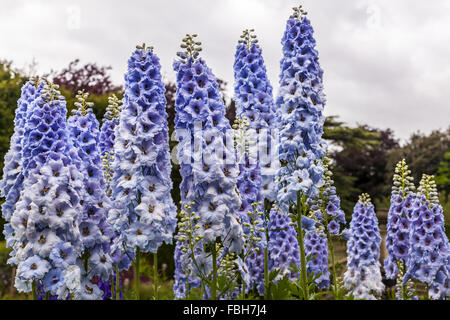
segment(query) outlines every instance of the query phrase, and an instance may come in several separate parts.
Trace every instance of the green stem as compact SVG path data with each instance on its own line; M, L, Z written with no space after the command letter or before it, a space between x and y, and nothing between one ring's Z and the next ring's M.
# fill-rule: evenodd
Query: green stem
M303 214L302 209L304 210L306 209L304 196L301 196L300 191L297 191L297 211L298 219L297 223L298 227L298 242L300 247L301 267L301 279L303 288L304 298L305 300L309 300L309 296L307 280L306 261L306 256L305 254L304 243L302 225L302 218L301 220Z
M213 243L212 248L213 269L213 278L211 286L211 296L212 300L217 300L217 256L216 247L215 243Z
M110 279L111 296L111 300L114 300L115 298L115 291L114 278L114 274L111 274Z
M244 280L243 284L242 293L242 299L245 299L246 291L246 285Z
M37 290L35 281L33 281L32 284L32 298L33 300L37 300Z
M158 294L158 265L157 258L157 254L155 251L154 256L154 296L155 300L159 299Z
M332 267L333 287L334 287L333 291L333 293L336 299L337 298L338 292L337 278L335 264L334 245L330 234L327 229L328 244L329 250L329 251L331 258Z
M140 273L139 269L140 261L140 249L138 246L136 250L135 265L135 287L136 299L139 300L140 300L140 279L139 277Z
M264 249L264 276L265 286L264 299L267 300L269 299L270 295L269 289L270 287L269 279L268 262L268 250L267 245Z
M269 271L268 267L269 257L268 251L269 233L269 227L270 212L271 206L270 202L266 199L265 200L264 207L265 215L264 213L265 223L266 247L264 249L264 286L265 284L264 299L268 300L270 296L270 292Z
M119 300L120 298L119 285L119 281L120 273L117 266L115 266L116 276L116 282L115 286L116 284L115 295L115 300Z

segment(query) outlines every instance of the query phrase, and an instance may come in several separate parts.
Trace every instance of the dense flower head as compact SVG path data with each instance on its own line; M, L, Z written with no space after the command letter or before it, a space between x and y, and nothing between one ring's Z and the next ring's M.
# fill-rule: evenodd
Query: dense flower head
M67 111L65 101L54 84L47 83L29 106L23 142L23 154L27 161L24 177L24 187L9 225L5 228L10 234L11 240L7 245L13 249L8 263L17 265L15 285L19 291L30 292L32 283L41 283L43 291L64 299L71 293L77 299L80 289L77 285L81 280L79 261L82 246L79 227L81 207L80 202L83 195L82 184L83 179L78 167L80 160L77 156L76 150L71 142L65 118Z
M412 182L413 178L410 176L411 172L406 164L404 159L396 165L389 211L388 216L386 244L388 255L384 262L384 267L387 279L392 279L396 278L399 272L398 263L406 264L408 261L409 239L411 224L407 216L414 210L413 206L416 196L413 192L415 187Z
M434 177L424 174L420 183L417 195L412 203L413 210L407 214L411 227L409 238L410 245L408 253L407 270L403 280L405 282L412 278L427 284L429 287L429 296L434 299L445 299L450 296L449 282L450 280L449 268L450 256L450 248L448 239L446 235L445 230L443 211L442 207L439 203Z
M152 48L144 45L136 48L128 61L128 69L125 75L125 91L119 124L115 129L113 179L111 183L114 208L111 212L109 220L115 231L121 233L113 247L113 253L117 250L133 250L138 247L143 252L156 252L163 242L171 243L176 224L176 208L171 197L172 182L170 178L171 167L169 150L165 90L162 80L159 58L154 53Z
M309 229L311 230L306 231L304 236L305 254L308 258L306 266L307 266L307 274L315 274L317 277L315 281L319 288L326 289L329 287L330 281L330 273L328 269L328 245L327 238L325 234L321 234L314 228Z
M71 138L75 146L82 161L81 171L84 178L83 183L85 190L82 200L82 210L80 224L80 231L83 248L83 257L86 261L85 266L86 270L83 270L83 275L91 281L96 277L108 280L112 269L112 261L110 255L110 243L113 233L109 225L106 220L111 207L111 203L105 192L105 181L103 173L103 165L100 154L99 143L100 132L99 129L99 124L91 108L94 104L87 101L88 94L80 90L76 97L78 101L74 104L77 108L73 110L73 114L68 120L68 126ZM102 295L95 298L102 298Z
M235 82L234 95L236 103L236 117L246 119L248 123L247 131L251 140L252 149L246 157L251 157L247 161L252 161L261 172L257 175L253 175L257 178L257 183L261 185L260 195L263 199L265 198L271 201L275 200L274 178L277 161L277 155L276 144L274 139L276 124L276 114L272 92L272 87L267 76L267 72L262 55L262 50L258 43L256 35L252 34L253 29L243 32L236 49L234 65L234 76ZM258 199L254 199L251 203L261 201Z
M240 270L242 279L246 281L246 291L251 290L255 287L262 296L264 293L264 250L267 246L267 241L265 231L265 223L263 215L262 206L262 202L256 203L251 203L251 207L246 209L249 210L242 217L245 243L245 247L243 255L242 265L236 261L237 265L241 266Z
M22 153L23 143L27 113L31 104L39 94L45 83L38 78L27 81L22 87L21 96L17 103L17 107L15 111L14 128L14 132L10 141L10 148L6 154L4 159L3 176L2 180L0 182L0 196L4 197L5 201L2 205L2 215L5 220L9 221L14 210L23 187Z
M287 275L291 279L298 279L298 274L293 272L292 267L292 263L300 269L300 263L299 246L297 238L297 234L290 218L289 215L283 212L278 207L273 207L270 212L269 217L269 236L268 247L269 259L268 264L269 270L281 270L276 279L282 278Z
M220 94L217 81L211 70L203 59L198 57L198 42L194 41L195 36L187 35L182 46L186 51L178 54L181 59L175 61L173 65L177 75L175 130L178 141L178 159L180 163L180 172L182 179L180 187L181 199L183 203L191 203L192 210L198 214L199 218L196 222L195 237L199 236L202 244L214 243L219 238L230 252L240 252L243 247L243 232L237 211L241 204L240 198L236 187L239 170L236 164L233 141L228 141L226 134L231 131L231 127L225 115L225 106Z
M121 107L121 102L114 93L108 99L108 105L103 119L100 133L99 146L101 155L103 156L107 153L114 153L115 131L115 127L118 126Z
M323 176L324 184L319 189L319 196L316 198L309 198L307 201L310 207L310 212L309 217L317 222L315 226L317 228L322 232L328 233L332 236L336 236L341 234L346 223L344 211L340 208L340 199L336 192L336 188L332 177L333 173L330 169L331 160L326 156L325 156L322 163L324 171Z
M353 294L356 299L368 299L373 300L380 296L384 289L384 285L381 281L380 262L379 262L381 238L378 225L378 220L375 213L373 205L368 194L362 194L354 208L350 225L350 237L347 242L347 264L348 268L344 275L344 284Z
M323 71L320 67L312 27L309 20L301 15L294 14L287 22L286 29L282 39L283 57L281 61L280 88L276 101L277 109L277 115L280 131L279 159L282 166L278 172L279 186L277 200L281 208L285 210L292 204L296 202L298 190L311 197L316 197L318 193L317 188L321 186L322 182L323 169L321 165L321 160L325 155L327 145L322 138L324 119L323 110L325 103L322 80Z

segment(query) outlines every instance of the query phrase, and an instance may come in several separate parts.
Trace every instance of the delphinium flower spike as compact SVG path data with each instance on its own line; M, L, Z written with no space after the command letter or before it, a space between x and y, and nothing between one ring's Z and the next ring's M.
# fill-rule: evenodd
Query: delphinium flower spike
M325 103L322 80L323 72L319 64L318 53L315 47L316 42L313 36L313 29L309 20L301 8L295 8L293 13L288 20L282 40L283 56L281 60L280 87L276 102L278 127L280 128L279 157L281 167L277 172L278 180L277 204L283 212L288 212L290 208L296 213L294 221L297 225L298 240L300 248L301 268L301 275L305 297L308 298L308 294L305 253L303 244L302 215L307 215L308 209L305 199L318 196L318 189L323 183L323 168L320 161L325 155L327 145L322 138L324 119L323 110Z
M40 284L43 291L63 299L70 295L77 299L81 284L81 272L78 258L81 253L81 238L79 230L79 214L82 210L80 203L83 193L83 178L79 171L81 161L70 139L70 134L66 125L66 115L67 111L65 101L58 90L58 86L47 82L31 104L28 112L23 141L23 155L27 160L24 187L11 219L11 226L15 236L11 258L8 262L17 265L15 285L19 292L37 291L37 285Z
M319 64L317 51L315 47L316 42L313 36L313 29L308 18L304 17L301 11L296 10L287 22L286 29L282 39L283 51L283 57L281 61L280 88L276 102L280 133L280 143L279 150L281 166L278 174L279 178L278 203L281 209L287 211L288 207L297 201L297 191L305 195L314 197L318 195L318 189L322 183L323 170L320 159L324 158L327 146L322 138L324 119L323 110L325 103L322 80L323 72Z
M274 202L276 196L274 178L278 164L276 144L274 138L276 126L276 112L272 92L272 87L267 76L267 72L262 55L262 50L258 43L257 37L253 33L255 29L245 29L242 34L236 49L234 67L234 74L235 84L234 93L236 104L236 116L248 122L247 132L249 137L248 146L250 150L248 156L253 166L257 166L261 172L250 177L253 184L260 185L259 199L248 202L247 206L252 203L264 198ZM244 165L241 161L240 166ZM242 160L246 160L244 156Z
M245 242L245 248L242 253L235 263L236 263L241 273L241 279L245 290L244 294L255 288L261 296L265 294L265 277L264 273L265 269L264 258L264 252L267 247L266 231L263 211L261 211L262 203L251 203L251 206L246 213L246 217L242 217Z
M340 199L336 192L333 179L333 174L330 168L331 161L326 155L322 161L324 171L323 176L324 184L319 189L319 197L307 199L310 207L310 213L309 218L316 221L314 229L312 232L311 237L321 244L328 244L325 247L326 253L318 248L312 252L308 249L315 247L310 245L310 236L306 235L305 244L308 243L305 248L306 255L314 254L318 256L316 258L307 262L308 269L313 270L318 270L314 273L322 273L316 281L321 288L327 288L329 283L328 260L328 256L331 257L333 284L333 292L336 296L338 289L338 281L335 266L335 256L334 251L333 238L340 236L346 223L344 211L340 208Z
M104 115L100 132L100 137L99 146L103 164L103 168L106 186L106 195L111 198L112 196L111 182L113 177L113 171L112 166L114 162L114 157L115 129L118 125L122 101L113 93L108 99L108 105ZM106 291L104 297L117 299L119 295L119 289L122 285L122 279L120 279L120 274L119 270L130 264L129 253L124 253L116 247L111 253L113 264L115 270L115 274L111 276L111 280L102 284ZM116 231L113 231L111 243L115 243L119 237L120 233ZM122 298L122 292L120 292L120 298Z
M120 238L113 247L113 251L119 247L124 252L131 249L136 255L135 266L139 267L139 252L149 252L156 253L162 243L171 243L176 224L176 209L171 196L172 182L170 178L171 168L169 148L165 92L159 59L153 51L153 47L148 47L144 44L136 49L128 60L128 70L125 76L125 91L119 125L115 128L114 162L113 167L112 194L114 206L109 219L115 231L121 233ZM137 295L139 290L135 287Z
M410 238L409 237L410 245L408 254L407 269L403 282L405 283L410 279L414 279L426 284L428 297L434 299L447 299L450 295L450 291L449 287L450 281L450 248L448 239L445 232L443 209L439 202L438 194L434 177L429 175L423 174L416 196L413 203L413 210L407 213L411 225Z
M300 264L299 246L297 240L297 234L289 215L283 212L275 206L270 210L268 250L269 254L269 271L280 270L275 280L276 281L287 275L291 281L297 279L299 275L291 270L293 264L299 268Z
M414 295L411 280L404 284L401 282L406 272L406 266L408 263L408 255L410 244L410 237L411 223L408 218L408 212L413 211L413 203L416 197L414 191L415 187L413 183L413 178L404 158L396 165L391 196L390 205L388 216L386 244L388 255L384 262L384 268L387 279L395 279L397 282L396 296L400 299L407 299L414 298Z
M220 94L217 81L211 70L203 59L199 57L201 43L196 40L197 35L186 35L181 46L183 52L176 53L180 59L174 62L173 67L177 74L177 85L175 127L176 136L179 143L177 147L182 181L180 187L181 199L183 203L192 203L192 210L200 217L195 223L194 238L201 237L198 246L209 245L209 252L202 252L198 258L204 261L208 255L213 262L211 268L204 273L209 274L214 270L213 274L217 273L215 245L218 238L230 253L239 253L243 247L243 230L236 213L240 205L240 198L236 187L237 183L238 169L235 158L231 127L225 116L225 106ZM212 280L211 297L217 299L214 284L217 279L216 274Z
M112 230L106 221L111 207L111 203L105 192L106 186L103 170L103 164L101 158L99 144L100 135L99 124L92 110L93 103L87 101L89 94L83 91L77 91L74 113L68 120L68 127L70 131L70 135L82 161L82 171L85 191L82 203L83 209L81 213L80 230L83 249L82 257L83 261L83 267L82 271L83 281L81 288L87 291L80 294L80 299L101 299L104 293L97 288L91 292L90 287L94 285L91 281L104 281L109 279L112 269L112 261L110 255L110 243L112 235Z
M200 219L199 215L192 211L191 204L185 204L180 213L180 217L178 223L178 232L175 237L176 243L174 254L175 268L174 281L174 287L175 299L183 299L188 296L192 288L198 288L201 284L201 279L197 274L196 267L193 260L190 256L194 256L193 250L202 251L196 244L202 237L198 236L194 239L193 235L195 226L195 221Z
M381 238L378 225L378 220L375 213L374 207L368 194L362 194L354 208L350 225L350 237L347 243L347 264L348 268L344 276L344 285L353 294L356 299L374 300L379 298L384 288L381 275L379 258Z
M10 140L10 149L6 154L4 160L3 177L0 183L0 196L5 198L5 201L2 205L2 216L6 223L3 231L7 245L8 246L14 238L11 227L9 223L12 214L15 210L16 204L18 202L20 194L23 189L23 178L24 180L23 169L22 149L25 130L26 119L31 104L39 95L45 83L41 78L36 78L28 81L22 86L21 95L17 103L17 107L15 112L14 127L14 132Z
M234 67L235 88L234 92L236 104L236 118L238 122L245 122L244 130L246 138L240 147L244 152L238 155L240 173L238 179L238 185L242 198L240 213L242 221L247 221L248 213L251 203L264 202L264 198L270 201L274 201L276 196L274 179L278 163L276 145L274 137L276 126L276 118L271 85L268 79L266 69L262 55L262 50L253 29L246 29L241 36L236 49ZM264 294L264 263L260 264L264 259L264 247L260 244L254 243L260 250L253 251L246 263L250 276L250 287L256 286L260 294ZM265 210L262 206L259 210ZM235 124L239 128L239 123Z

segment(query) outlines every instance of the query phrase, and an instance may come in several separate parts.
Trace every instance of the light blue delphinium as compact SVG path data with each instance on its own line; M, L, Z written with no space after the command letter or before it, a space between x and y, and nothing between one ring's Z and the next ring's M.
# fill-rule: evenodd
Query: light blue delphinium
M295 8L294 13L287 22L285 32L282 39L283 55L281 62L280 85L278 96L276 100L278 124L280 129L280 135L279 156L281 167L278 173L278 190L277 201L281 209L287 212L290 206L297 202L297 193L315 198L318 194L318 189L322 183L323 169L321 165L321 160L325 155L327 145L322 138L324 119L323 110L325 102L322 80L323 71L320 67L318 59L318 53L315 47L316 42L313 36L313 29L302 8Z
M235 158L231 127L225 115L225 106L220 94L217 81L214 75L203 59L199 57L200 43L195 40L196 35L187 35L183 40L182 48L186 51L178 53L179 59L174 62L173 67L177 74L175 130L178 143L177 149L182 181L180 189L182 203L189 203L192 209L200 217L195 222L194 239L198 239L197 246L202 248L209 244L210 254L208 260L216 261L215 243L219 240L230 253L240 253L243 248L243 230L237 212L241 203L237 188L237 177L239 173ZM204 277L218 270L214 261L213 265L205 264ZM198 257L193 258L206 261L207 252L201 251ZM215 297L216 291L211 287L211 296Z
M410 239L411 223L408 218L408 214L414 210L413 204L417 196L414 192L415 187L413 183L413 177L410 176L411 172L408 167L404 159L396 165L391 196L387 227L386 246L388 256L384 262L384 268L387 279L395 279L397 282L397 286L396 294L397 298L406 300L411 298L415 298L413 291L413 285L411 281L403 284L402 280L405 274L409 256L408 255L410 244Z
M318 287L324 289L328 289L330 282L330 273L328 269L328 243L327 238L324 234L320 234L315 228L311 228L311 229L305 232L304 240L305 244L305 251L306 255L309 259L306 265L308 274L314 274L316 278L314 280Z
M246 132L238 136L244 136L242 143L238 145L239 166L240 172L238 179L238 186L242 199L242 203L239 211L242 222L248 222L248 213L252 204L262 202L266 199L274 202L276 196L274 179L278 163L276 144L272 136L276 134L276 118L271 85L268 79L266 69L262 55L262 50L258 43L253 29L246 29L242 34L236 49L234 67L234 74L235 84L234 93L236 104L236 116L237 122L234 127L238 130L244 124L242 129ZM264 294L264 251L265 235L263 232L262 243L255 243L254 246L260 249L254 250L245 261L250 277L250 288L256 286L260 294ZM244 228L244 232L248 233L248 228ZM260 210L265 209L261 206Z
M39 96L40 90L44 87L44 82L37 78L27 81L22 87L21 92L21 96L18 101L15 113L14 126L14 132L10 140L10 149L6 154L4 160L3 177L0 183L0 196L4 197L5 201L2 205L2 217L7 222L3 231L8 247L12 239L11 234L11 228L8 222L10 221L12 213L15 211L16 204L19 199L20 194L23 189L23 168L22 149L25 130L26 119L31 103Z
M275 206L270 210L268 250L269 256L268 266L270 271L275 270L280 270L280 271L275 280L278 280L287 275L291 281L297 279L299 275L291 270L292 266L291 265L292 263L300 269L300 264L299 247L297 239L297 234L290 218L288 214L283 213L280 209Z
M348 268L344 275L344 285L353 294L356 299L375 300L379 298L384 289L380 270L381 266L379 260L381 238L378 225L378 220L375 213L373 205L368 194L362 194L354 208L350 225L350 237L347 242L347 264Z
M234 75L235 83L234 94L236 105L236 118L247 119L248 125L247 130L250 140L249 146L250 152L241 160L246 160L248 156L252 164L257 166L261 172L259 174L255 173L248 178L253 178L252 183L261 186L257 198L246 202L243 196L243 201L249 205L252 203L261 201L261 199L276 200L276 195L274 179L278 162L277 155L276 144L273 137L276 126L276 115L272 92L272 87L268 79L261 48L256 37L253 33L253 29L250 30L246 29L242 34L236 49L234 67ZM243 161L239 162L242 167ZM262 150L267 147L267 151Z
M73 114L68 120L68 127L70 131L70 136L75 146L82 161L82 166L81 171L84 178L83 182L85 191L82 201L82 208L80 224L80 230L83 254L82 255L83 263L82 276L87 281L91 281L95 278L102 281L109 279L112 269L112 261L110 255L110 243L113 233L110 225L106 222L111 206L110 200L106 194L106 185L102 167L103 165L100 154L99 141L100 135L99 124L92 110L93 103L87 101L89 94L83 91L79 91L76 97L75 108ZM94 289L92 292L86 292L81 295L86 296L92 299L102 299L103 291ZM93 293L100 293L100 295L94 297Z
M112 94L108 99L108 105L102 122L99 145L101 156L103 163L103 170L105 179L107 196L111 198L112 194L111 182L113 177L113 172L112 167L114 160L115 129L119 123L119 118L121 110L121 105L122 101L118 99L116 95ZM104 294L104 298L122 298L122 291L119 296L118 291L122 285L119 270L122 270L130 265L130 258L131 254L128 252L125 253L115 246L115 250L110 252L114 268L115 268L115 276L112 275L110 281L105 282L101 285L106 288L106 293ZM112 245L116 243L120 236L119 232L113 230L111 241ZM115 280L119 276L119 281Z
M170 193L172 186L170 176L171 168L169 150L165 90L161 75L159 58L154 53L152 47L146 47L145 44L136 48L128 61L128 70L125 76L125 91L119 124L115 129L115 135L112 189L113 207L109 219L114 231L119 233L121 237L112 245L112 253L116 250L139 252L149 252L156 253L162 243L171 243L176 224L176 209Z
M310 207L310 212L309 217L316 222L314 227L317 231L317 235L320 239L321 243L327 243L326 254L322 260L324 261L329 255L331 258L333 282L333 293L337 295L338 287L338 282L335 266L335 259L333 239L341 235L346 222L344 212L340 206L340 199L336 192L336 188L332 176L333 174L330 168L331 161L326 155L321 162L324 170L323 175L323 184L319 189L319 195L315 198L310 198L306 201ZM327 282L323 280L331 274L325 269L325 265L322 265L323 273L315 283L322 283L319 285L322 289L327 287ZM308 249L305 247L305 252L309 254ZM311 261L309 261L307 266L311 265ZM316 266L315 269L320 270Z
M81 251L81 239L79 227L81 207L80 202L83 195L83 178L80 172L80 160L70 139L70 134L66 125L66 115L67 111L65 101L57 89L56 85L45 83L43 88L31 104L28 112L23 141L23 155L27 160L24 187L11 219L11 229L14 234L14 241L10 244L13 249L8 263L17 265L15 285L19 292L36 292L38 281L42 286L42 290L63 299L70 294L76 299L80 289L81 277L79 258Z
M449 282L450 250L449 242L445 232L445 226L442 206L439 203L438 194L434 177L424 174L421 179L416 198L413 203L413 211L409 211L407 215L411 224L411 229L409 237L410 245L408 254L407 269L403 282L405 283L412 278L426 284L428 291L427 296L432 299L439 299L444 300L450 296Z
M114 93L108 99L108 105L102 121L102 126L101 126L99 143L100 153L102 157L107 153L111 153L114 151L115 133L115 128L119 123L119 119L121 108L121 102Z
M323 168L320 161L325 155L327 147L326 142L322 139L324 119L323 110L325 103L322 80L323 72L319 64L318 53L315 47L316 42L313 36L313 29L305 11L300 7L294 8L294 12L288 20L282 40L283 56L281 60L280 83L279 93L276 100L277 112L277 122L280 130L279 137L279 154L280 168L277 173L277 203L280 209L287 213L291 209L294 214L293 220L296 225L300 250L301 268L301 282L305 299L309 299L309 291L307 283L306 260L303 240L304 234L302 227L302 216L307 215L308 211L307 198L316 198L323 183Z

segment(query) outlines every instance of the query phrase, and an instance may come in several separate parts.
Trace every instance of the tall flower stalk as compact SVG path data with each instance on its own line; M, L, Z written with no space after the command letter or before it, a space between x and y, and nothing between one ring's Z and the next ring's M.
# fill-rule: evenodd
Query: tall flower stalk
M99 146L103 164L103 169L106 186L106 193L108 197L112 198L112 191L111 184L113 177L114 149L115 137L115 128L118 127L122 101L118 99L116 95L112 94L108 99L108 105L102 121L102 127L101 125ZM118 241L120 233L116 231L112 231L111 242L114 249L110 253L112 260L115 275L111 275L109 283L104 283L104 287L109 287L108 295L105 296L117 300L123 295L119 292L121 284L120 271L124 269L130 264L129 253L124 253L118 248L114 244Z
M427 289L426 298L436 299L440 299L444 300L450 296L449 282L450 282L449 264L450 258L450 251L449 242L445 232L443 210L439 202L438 194L434 177L424 174L421 179L419 187L417 191L417 196L413 202L412 209L407 211L407 215L411 225L411 229L409 237L410 246L408 253L408 259L406 267L406 273L403 279L403 283L407 283L410 279L415 279L425 284Z
M8 246L14 242L14 238L13 231L9 222L18 202L20 198L20 194L23 189L24 174L23 169L23 156L22 152L26 121L29 112L30 106L39 95L41 90L44 86L45 82L38 78L27 81L22 87L21 96L17 103L17 107L15 112L14 127L14 132L10 141L10 148L6 154L4 160L3 177L0 183L0 196L4 197L5 201L2 205L2 216L6 223L3 231L7 245Z
M182 181L180 186L181 200L183 204L188 204L193 212L199 217L194 220L193 239L197 239L194 249L192 243L188 243L189 249L184 259L192 259L197 266L192 271L192 275L200 276L210 289L212 299L217 299L217 273L219 269L217 262L218 253L216 244L220 243L228 253L241 253L244 243L242 226L236 213L241 204L239 195L237 191L237 177L239 173L235 158L231 127L225 116L225 106L220 94L217 81L214 75L203 59L199 57L201 43L196 40L196 35L186 35L181 46L184 51L178 53L179 59L174 62L173 67L177 74L176 112L175 123L176 136L179 142L177 147ZM227 130L230 135L227 139Z
M274 179L277 162L276 144L273 138L276 119L271 85L268 79L261 48L253 29L246 29L241 36L236 49L234 67L235 88L234 92L236 104L236 129L241 127L240 121L246 124L243 128L245 137L238 145L238 157L240 173L238 179L238 187L243 200L239 211L242 221L248 222L248 211L253 203L263 203L265 198L273 202L276 196ZM250 287L256 286L260 294L264 294L264 246L260 243L255 243L255 249L246 261L250 277ZM248 227L243 229L248 235ZM265 233L262 238L265 244ZM264 210L263 206L258 210Z
M79 225L83 249L83 269L82 271L83 281L90 285L86 286L82 282L82 289L91 286L93 280L100 281L109 280L112 269L112 261L110 255L110 242L112 235L112 231L108 223L106 222L111 206L110 200L105 193L106 187L105 179L103 173L103 165L100 153L99 143L100 135L99 124L92 110L93 103L87 101L89 94L80 90L76 96L77 100L73 114L68 120L68 126L73 143L82 161L82 174L84 178L83 184L85 191L82 200L82 207L81 220ZM102 290L94 290L98 295L94 298L101 299L103 295ZM86 297L93 298L93 294L86 292Z
M414 294L412 281L402 282L406 271L406 267L409 258L408 254L410 246L410 237L411 223L407 216L408 211L413 210L413 203L416 197L413 181L413 177L410 176L411 172L408 167L404 158L396 165L391 196L387 227L386 245L388 256L384 262L384 268L387 279L393 279L397 280L396 291L397 298L405 300L415 298Z
M288 212L290 207L294 213L294 220L297 225L298 240L300 248L301 268L301 275L305 300L309 298L306 270L306 260L303 240L304 234L302 228L302 217L308 213L307 198L315 198L320 194L318 189L323 183L323 169L321 165L321 160L325 155L327 145L322 138L324 118L323 113L325 98L323 91L322 77L323 73L318 61L318 53L315 47L315 40L313 36L313 29L305 11L300 7L294 8L294 12L287 21L285 32L282 39L283 57L281 61L280 86L278 97L276 101L278 123L280 130L279 156L281 167L278 171L278 188L277 201L281 210Z
M159 58L154 54L152 47L146 47L144 43L136 49L128 60L128 68L125 78L125 91L119 125L115 128L114 161L113 168L112 193L114 208L109 218L114 230L121 234L112 249L119 248L125 253L132 250L135 265L135 288L137 299L139 299L139 266L140 252L151 252L155 254L162 243L171 243L176 224L176 208L171 197L172 182L170 178L171 167L169 150L165 90L161 75Z
M324 171L323 176L324 183L319 189L319 197L307 199L310 206L310 213L309 217L317 222L315 228L318 232L318 236L321 243L327 243L327 252L326 256L331 258L331 267L333 282L332 290L335 297L338 297L339 282L337 277L335 255L334 250L333 239L341 235L346 222L345 219L345 214L340 205L340 199L337 194L333 179L333 174L330 168L331 161L326 155L322 161ZM329 276L329 272L324 270L322 275L316 280L321 288L328 287L325 277ZM315 264L314 259L307 264ZM317 266L316 266L317 270L321 269ZM319 252L317 249L316 254Z
M81 288L81 253L82 245L79 229L81 206L80 201L83 195L83 178L79 171L81 161L71 141L69 131L66 125L66 104L56 85L46 82L29 107L24 128L24 136L22 142L22 153L24 176L23 189L11 218L11 228L15 239L9 244L13 249L8 263L17 265L15 285L19 292L33 292L33 297L37 299L37 290L38 286L45 292L63 299L70 295L76 299L83 299L83 288ZM91 290L96 289L86 284Z
M381 238L378 225L378 220L375 213L374 207L368 194L362 194L354 208L350 225L350 237L347 243L347 264L348 268L344 276L344 285L353 294L356 299L361 299L374 300L379 298L384 288L381 275L379 258Z

